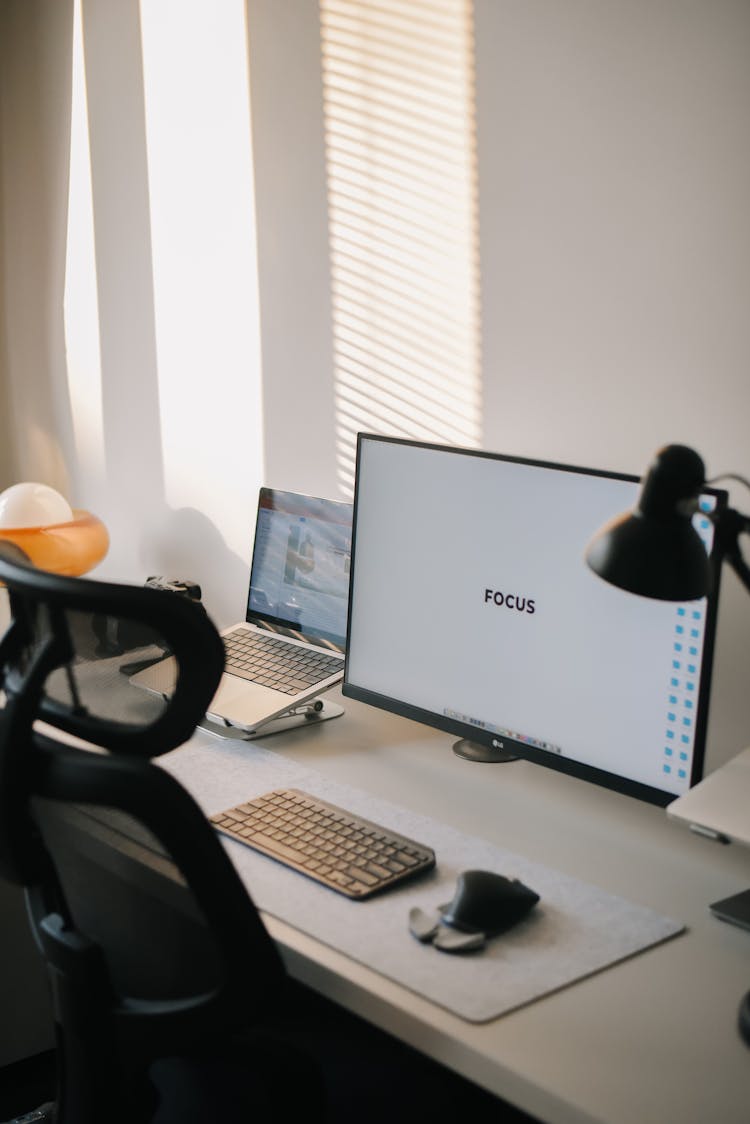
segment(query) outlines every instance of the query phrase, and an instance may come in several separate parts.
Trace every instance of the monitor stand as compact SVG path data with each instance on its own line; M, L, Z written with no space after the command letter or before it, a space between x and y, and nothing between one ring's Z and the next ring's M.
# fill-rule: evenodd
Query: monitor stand
M505 763L519 760L518 756L513 754L506 750L495 746L489 746L474 742L468 739L462 739L453 744L453 752L458 756L477 763Z

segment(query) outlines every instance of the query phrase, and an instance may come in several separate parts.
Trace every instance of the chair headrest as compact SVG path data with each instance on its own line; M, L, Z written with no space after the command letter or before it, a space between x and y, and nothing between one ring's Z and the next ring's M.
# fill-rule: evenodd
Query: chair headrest
M176 594L152 588L61 576L34 568L0 542L0 581L8 590L12 621L0 642L0 687L9 702L23 698L30 720L40 720L106 750L152 758L168 751L186 741L204 714L219 683L224 664L224 644L202 606ZM131 676L146 665L170 657L172 687L162 696L152 694L130 683Z

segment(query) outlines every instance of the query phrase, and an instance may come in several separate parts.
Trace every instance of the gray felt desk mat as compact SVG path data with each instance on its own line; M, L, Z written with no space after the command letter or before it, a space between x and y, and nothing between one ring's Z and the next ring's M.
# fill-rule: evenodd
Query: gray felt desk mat
M370 900L355 903L233 840L224 838L225 846L258 907L470 1022L486 1022L680 933L685 926L583 882L350 787L331 782L318 773L249 742L221 740L200 733L184 747L160 761L190 791L209 815L278 787L297 787L431 846L437 854L437 871ZM450 955L416 941L407 930L408 910L415 905L429 911L452 898L458 874L465 869L488 869L521 879L540 894L540 903L524 921L474 954Z

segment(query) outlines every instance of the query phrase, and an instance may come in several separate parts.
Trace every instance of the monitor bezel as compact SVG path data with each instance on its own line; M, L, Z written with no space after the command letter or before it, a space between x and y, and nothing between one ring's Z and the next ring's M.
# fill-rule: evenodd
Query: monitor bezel
M345 696L481 745L496 748L498 737L490 732L369 689L350 680L350 640L356 568L357 531L360 466L363 442L376 442L486 459L636 483L642 479L637 475L457 446L370 433L360 432L357 436L355 486L353 505L351 558L344 676L341 689ZM503 735L502 748L506 753L664 808L680 795L560 755L537 748ZM718 539L715 535L711 555L712 589L707 598L704 644L696 719L694 749L691 767L690 788L703 777L721 572ZM728 494L725 490L707 486L700 491L715 496L718 510L728 505ZM586 544L581 542L582 558Z

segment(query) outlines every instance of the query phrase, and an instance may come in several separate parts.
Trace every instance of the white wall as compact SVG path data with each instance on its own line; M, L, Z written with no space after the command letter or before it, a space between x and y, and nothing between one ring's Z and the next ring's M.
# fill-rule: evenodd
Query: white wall
M266 471L269 485L336 499L338 484L334 454L333 367L320 38L318 0L248 0L248 13L258 238Z
M675 441L692 445L704 456L710 475L729 470L750 475L747 417L750 404L750 132L750 4L736 0L475 0L486 446L508 452L639 473L659 446ZM716 765L750 743L750 702L746 672L750 638L750 601L732 573L724 572L709 738L709 765ZM750 491L737 489L732 496L740 510L750 511Z
M5 35L3 146L5 363L17 476L45 478L102 516L113 531L113 549L100 574L139 578L153 571L200 579L215 618L225 624L242 604L255 492L262 479L279 487L336 495L322 98L316 0L247 0L255 180L231 163L232 139L218 135L216 114L243 99L238 86L195 78L202 60L221 57L221 25L205 22L201 0L143 0L141 22L135 1L84 0L96 286L101 373L99 469L84 449L79 430L82 392L66 370L62 315L69 127L65 95L71 64L63 33L72 3L6 1L11 38ZM711 471L750 472L745 435L750 347L746 312L750 290L750 152L745 119L750 97L750 4L730 0L475 0L485 447L640 473L655 447L674 440L696 445ZM750 699L743 676L750 632L750 604L730 572L724 577L709 744L710 766L730 756L750 739ZM239 229L231 274L216 258L217 215L254 212L258 215L259 329L252 225ZM171 39L180 30L183 65L171 101L155 80L168 66ZM211 7L237 23L240 0ZM750 499L734 489L736 505L747 510ZM200 27L202 49L189 35Z
M97 510L113 529L113 552L101 572L138 578L151 571L183 574L202 580L213 615L223 624L242 601L255 491L262 477L278 486L335 494L329 283L316 0L248 0L264 383L261 390L254 280L243 273L245 304L209 252L216 214L227 209L227 149L212 148L210 126L192 106L173 173L158 165L171 107L155 96L156 116L143 123L142 89L166 62L170 39L141 39L137 4L85 0L86 77L95 101L90 117L105 470L84 473L65 369L61 311L67 140L64 94L71 60L60 42L71 4L6 0L3 118L4 361L17 476L36 476L71 491L72 502ZM711 472L750 471L745 434L750 356L747 310L750 287L750 153L745 116L750 100L750 4L736 0L475 0L483 331L484 445L495 449L640 473L654 448L673 440L696 445ZM750 739L750 700L744 674L750 629L750 604L728 572L719 627L708 764L730 757ZM148 162L153 183L191 190L190 143L212 173L169 224L144 193ZM187 30L200 22L201 4L143 0L145 31L160 9ZM192 289L180 306L163 266L171 258L191 275ZM217 345L246 312L246 333L238 352ZM237 241L237 261L254 257L252 230ZM253 183L242 183L248 217L253 211ZM206 57L219 47L207 26ZM738 507L750 507L750 498L733 491Z
M750 4L739 0L475 0L482 318L483 444L488 449L637 473L643 472L654 450L671 441L695 445L713 474L729 470L750 474L746 427L750 393L750 217L750 141L746 125L750 94ZM266 433L280 476L322 486L334 479L326 290L325 213L321 200L319 76L313 64L315 0L297 0L292 21L289 6L250 0L253 99L257 168L265 382L272 381L280 397L267 392ZM750 601L731 572L724 573L707 762L711 769L750 742L750 701L745 672L750 641ZM737 489L732 496L740 510L750 510L750 494ZM310 306L319 320L309 331Z
M750 468L743 407L749 402L748 297L750 290L750 144L746 119L750 100L750 5L738 0L475 0L487 443L511 450L568 459L577 455L599 466L640 470L655 447L674 439L698 446L713 470Z
M73 0L8 0L3 51L2 211L5 348L4 365L10 399L8 419L14 450L13 479L39 479L66 492L73 506L91 509L107 523L113 545L97 575L140 582L152 572L192 578L202 583L207 607L220 625L239 617L244 601L257 490L263 475L258 304L245 10L243 0L225 0L209 9L199 0L82 0L82 22L73 41ZM71 71L78 82L73 121L72 229L68 231L68 185L71 126Z

